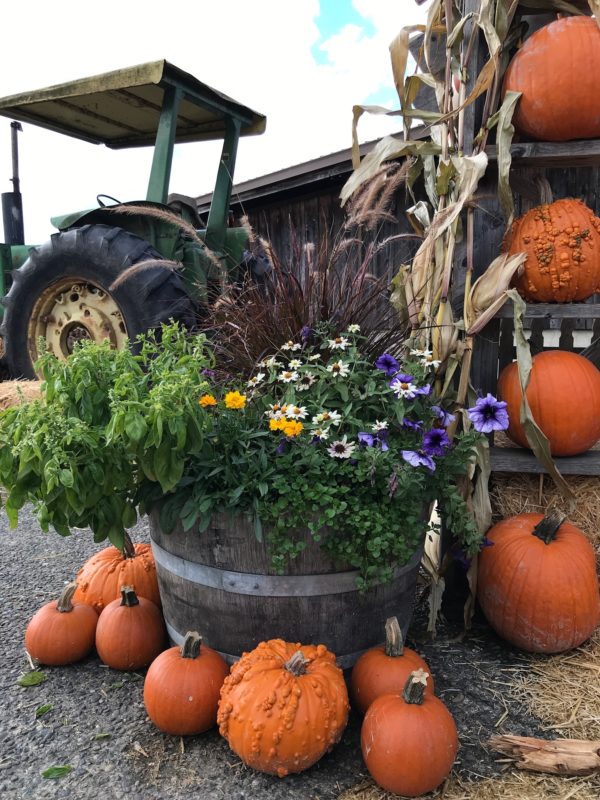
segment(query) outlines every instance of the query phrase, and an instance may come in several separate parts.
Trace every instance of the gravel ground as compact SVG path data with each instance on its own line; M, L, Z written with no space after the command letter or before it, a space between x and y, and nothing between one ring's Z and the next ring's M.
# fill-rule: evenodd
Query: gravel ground
M215 731L185 740L160 734L146 718L142 698L143 674L118 672L102 666L95 655L72 667L42 668L47 680L38 686L21 689L16 680L30 668L23 647L23 631L35 609L57 596L64 582L70 580L84 560L99 548L85 530L63 540L56 533L42 534L32 514L24 511L17 530L10 531L3 513L0 522L2 553L0 557L0 645L2 653L0 720L0 799L5 800L86 800L97 795L109 800L182 800L189 797L237 800L293 798L297 800L334 800L345 789L363 781L366 773L360 757L360 720L354 713L340 744L308 772L281 780L255 772L244 766ZM461 641L459 622L445 624L434 643L427 640L418 622L410 631L435 676L437 691L456 718L461 744L457 768L461 775L474 778L494 774L500 769L482 745L493 730L525 735L540 735L539 723L506 696L508 680L527 666L516 652L500 643L483 622L477 622L470 636ZM70 774L58 779L44 779L41 773L51 766L72 766ZM134 540L148 540L144 521L133 532ZM50 703L52 709L36 719L36 709Z

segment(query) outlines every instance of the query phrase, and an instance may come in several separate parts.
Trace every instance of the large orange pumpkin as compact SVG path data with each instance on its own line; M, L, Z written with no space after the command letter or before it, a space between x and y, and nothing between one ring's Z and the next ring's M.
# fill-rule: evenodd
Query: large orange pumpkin
M323 645L299 645L278 639L260 643L253 651L243 654L223 684L217 719L221 735L226 738L232 750L248 765L258 770L283 777L290 773L300 772L311 766L339 741L347 723L349 708L347 691L342 672L336 665L334 655Z
M599 621L600 599L594 550L587 538L579 529L564 520L564 515L555 512L546 515L526 513L501 521L485 535L493 543L480 553L478 569L478 600L489 623L500 636L518 647L531 652L556 653L576 647L590 637Z
M202 644L202 639L197 632L188 632L181 647L177 646L168 649L159 655L151 664L144 681L144 702L149 717L160 730L171 735L190 735L202 733L215 725L221 686L229 673L229 668L219 653Z
M538 206L515 221L506 236L502 247L510 254L525 252L527 256L522 272L513 279L513 285L526 300L537 302L568 302L585 300L600 289L600 219L579 199L562 199L551 203Z
M587 451L600 439L600 372L587 358L574 353L555 350L549 350L534 356L530 379L526 394L534 419L549 440L552 456L571 456ZM520 418L522 393L519 381L517 363L513 362L505 367L498 378L498 396L506 402L509 419L508 435L511 440L525 448L529 447Z
M512 121L518 131L539 140L560 141L600 137L600 30L595 19L584 16L572 16L555 21L533 33L511 61L505 75L503 91L522 92Z
M119 670L134 670L148 666L164 649L166 634L164 623L160 609L151 601L143 597L138 597L132 586L121 586L121 600L114 600L105 607L100 616L96 630L96 648L99 656L106 665Z
M150 544L129 542L124 552L112 546L105 548L87 560L77 575L78 587L74 597L74 601L86 603L95 608L98 613L109 603L120 597L120 589L124 584L133 586L137 594L161 606L155 563Z
M429 673L429 668L425 661L414 651L404 646L402 634L396 617L391 617L386 621L385 630L386 640L384 645L374 647L363 653L354 665L351 676L351 694L354 705L363 715L375 699L381 695L402 690L411 672L420 668ZM426 692L434 694L433 680L427 681Z
M64 665L80 660L93 650L98 617L94 610L85 604L71 602L77 585L73 581L63 589L58 601L52 601L39 608L27 626L25 636L25 646L31 657L47 665Z
M373 779L384 789L403 796L416 797L434 790L447 776L454 762L458 747L458 737L454 720L443 702L432 694L425 693L428 673L419 669L410 674L403 691L382 695L373 702L366 713L361 730L361 747L364 761Z

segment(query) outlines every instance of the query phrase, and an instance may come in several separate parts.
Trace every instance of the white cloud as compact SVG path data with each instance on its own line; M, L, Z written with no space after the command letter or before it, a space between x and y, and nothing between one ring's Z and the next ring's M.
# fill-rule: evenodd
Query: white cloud
M376 32L369 37L354 25L346 25L321 46L328 57L326 64L316 64L310 50L320 39L317 23L319 0L227 0L221 3L185 0L169 5L153 0L105 0L101 3L65 0L58 7L43 0L23 0L3 6L3 30L14 32L4 37L0 55L0 97L163 57L203 81L268 116L266 134L241 140L235 178L241 181L350 146L352 107L392 83L387 46L402 26L423 19L425 11L408 1L354 0L355 8L373 23ZM123 200L145 197L152 149L111 151L27 125L20 139L21 186L24 197L27 242L42 241L51 231L49 216L96 205L95 196L102 191ZM220 149L218 142L176 147L170 190L193 195L212 190ZM0 117L0 191L10 191L10 120ZM365 140L399 127L398 122L363 117L358 131Z

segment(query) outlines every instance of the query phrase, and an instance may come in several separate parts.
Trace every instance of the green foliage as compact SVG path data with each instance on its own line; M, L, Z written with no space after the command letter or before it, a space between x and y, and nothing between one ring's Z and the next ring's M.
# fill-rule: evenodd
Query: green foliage
M24 674L17 679L17 684L22 687L26 688L39 685L45 681L47 677L44 672L39 671L35 670Z
M204 336L190 337L175 326L164 326L159 341L154 333L140 338L139 353L111 349L108 343L83 342L66 362L47 354L38 361L44 380L42 399L8 409L0 414L0 482L7 490L5 508L12 527L17 525L18 513L25 503L33 503L42 530L52 527L62 535L68 535L73 528L90 527L97 542L107 538L118 547L122 547L124 533L137 519L138 494L146 482L156 482L165 494L178 484L187 458L202 445L201 412L195 399L206 381L201 370L212 363L204 348Z

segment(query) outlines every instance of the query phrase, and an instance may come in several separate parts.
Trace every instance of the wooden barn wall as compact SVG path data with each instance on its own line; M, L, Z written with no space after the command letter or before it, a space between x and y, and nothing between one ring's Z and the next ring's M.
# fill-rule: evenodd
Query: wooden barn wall
M340 205L339 194L343 183L315 191L280 200L245 202L244 209L255 231L270 241L276 254L283 263L291 263L292 243L295 237L301 245L305 243L320 244L328 237L330 242L342 234L346 214ZM376 255L372 267L372 272L379 277L386 276L391 280L400 266L410 260L418 245L416 238L393 241ZM413 234L404 211L409 204L401 190L397 195L392 213L397 221L384 223L378 233L379 240L400 234Z
M326 233L330 238L341 232L346 212L340 207L339 196L343 181L275 200L246 200L244 210L256 232L270 241L281 261L289 263L293 237L292 228L300 244L322 242ZM600 216L600 168L584 167L545 170L522 168L514 171L515 204L518 216L539 203L534 181L536 176L541 174L549 180L555 199L573 196L582 200ZM478 191L481 196L476 213L476 257L475 271L478 276L499 253L505 229L505 223L495 196L496 187L493 167ZM382 250L375 258L373 270L377 276L393 277L400 266L410 260L418 245L416 239L400 239ZM404 211L412 203L402 188L397 194L393 211L397 221L384 223L379 234L380 240L389 236L413 233ZM456 282L461 283L460 276L466 263L464 248L459 246L456 253L459 260ZM455 302L459 311L461 303L459 284L455 289Z

